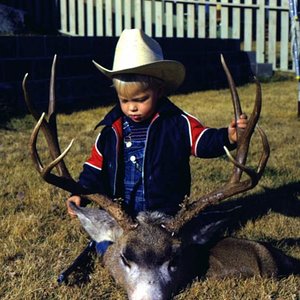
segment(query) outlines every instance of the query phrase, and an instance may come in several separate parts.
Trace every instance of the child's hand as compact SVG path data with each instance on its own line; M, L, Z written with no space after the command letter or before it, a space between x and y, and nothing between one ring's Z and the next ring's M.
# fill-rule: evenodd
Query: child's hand
M70 216L72 217L76 217L76 215L72 209L71 208L69 204L71 203L69 202L73 202L78 206L82 205L81 204L81 197L79 196L74 195L67 199L66 203L67 207L67 211Z
M247 116L244 114L242 114L239 119L238 119L236 123L235 120L232 120L228 128L228 136L230 143L234 143L237 142L237 132L236 128L244 129L246 128L248 123Z

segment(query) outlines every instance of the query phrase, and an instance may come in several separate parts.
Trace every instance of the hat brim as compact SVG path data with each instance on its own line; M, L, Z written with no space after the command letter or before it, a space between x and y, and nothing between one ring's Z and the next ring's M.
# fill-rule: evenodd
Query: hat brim
M171 60L163 60L131 68L119 70L110 70L102 66L93 60L94 65L106 76L111 79L116 75L121 74L133 74L146 75L154 77L163 80L165 84L166 93L168 94L175 91L182 83L185 77L185 69L184 65L177 61Z

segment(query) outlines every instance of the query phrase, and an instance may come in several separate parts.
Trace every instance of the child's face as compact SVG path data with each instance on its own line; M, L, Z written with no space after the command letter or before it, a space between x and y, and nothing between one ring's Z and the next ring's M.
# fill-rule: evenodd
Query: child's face
M160 95L159 91L151 89L144 90L139 84L131 84L121 91L117 91L118 96L122 112L134 122L141 122L146 120L150 118L154 114L156 107L158 99Z

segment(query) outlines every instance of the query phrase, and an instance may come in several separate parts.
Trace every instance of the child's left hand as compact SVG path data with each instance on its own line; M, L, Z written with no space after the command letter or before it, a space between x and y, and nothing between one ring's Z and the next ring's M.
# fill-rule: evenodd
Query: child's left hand
M248 121L246 114L242 114L239 119L238 119L236 123L235 120L232 120L228 128L228 136L230 143L234 143L237 142L237 127L241 129L245 129L247 127Z

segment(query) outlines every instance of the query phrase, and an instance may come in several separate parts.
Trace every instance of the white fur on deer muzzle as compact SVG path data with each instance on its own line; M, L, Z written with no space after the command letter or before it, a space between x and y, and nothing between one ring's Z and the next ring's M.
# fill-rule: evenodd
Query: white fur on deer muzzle
M161 300L165 299L168 295L169 291L168 286L171 281L170 274L168 268L168 264L167 262L162 265L157 267L157 269L142 268L137 265L131 267L128 273L129 283L128 295L130 300Z

